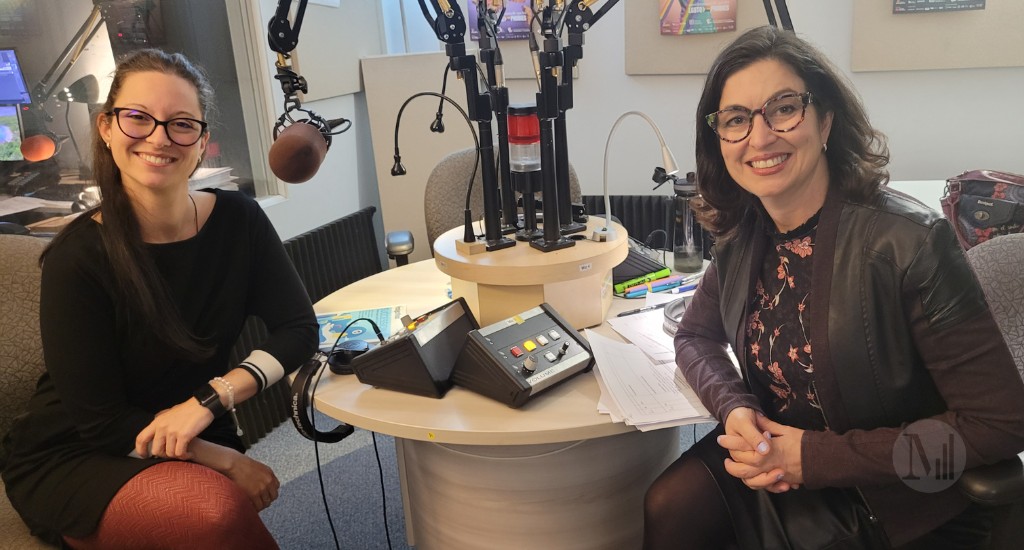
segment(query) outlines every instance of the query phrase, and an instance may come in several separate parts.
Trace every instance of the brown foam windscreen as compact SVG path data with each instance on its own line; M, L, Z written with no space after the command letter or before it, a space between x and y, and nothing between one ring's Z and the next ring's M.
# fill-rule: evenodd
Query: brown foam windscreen
M23 156L26 160L33 162L37 162L49 159L53 156L56 150L56 145L52 138L45 135L36 135L24 139L20 149Z
M269 154L269 164L275 176L288 183L301 183L309 180L316 174L326 154L327 148L326 141L317 128L313 125L301 122L297 122L290 125L281 132L271 148Z

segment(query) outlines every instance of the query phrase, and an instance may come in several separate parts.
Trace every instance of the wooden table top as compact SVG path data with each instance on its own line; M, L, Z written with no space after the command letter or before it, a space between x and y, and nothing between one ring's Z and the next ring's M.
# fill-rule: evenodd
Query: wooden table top
M355 375L336 375L326 370L316 393L316 408L338 420L369 430L409 439L471 445L521 445L574 441L623 433L636 429L621 423L612 423L608 415L598 414L597 407L600 391L593 373L583 373L535 397L518 410L455 385L441 400L375 388L359 382ZM405 304L412 317L447 303L446 285L450 280L431 259L388 270L344 287L315 304L314 309L319 314L336 311L347 311ZM615 298L608 316L644 305L643 301ZM603 335L623 341L605 322L594 330Z

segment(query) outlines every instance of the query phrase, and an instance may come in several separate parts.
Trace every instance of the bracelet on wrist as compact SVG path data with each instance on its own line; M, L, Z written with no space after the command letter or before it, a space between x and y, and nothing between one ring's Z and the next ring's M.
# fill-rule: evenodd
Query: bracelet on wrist
M210 384L216 384L224 389L228 396L228 402L227 410L230 411L236 425L236 432L238 436L242 436L243 434L237 415L235 404L233 385L222 377L216 377L211 380Z

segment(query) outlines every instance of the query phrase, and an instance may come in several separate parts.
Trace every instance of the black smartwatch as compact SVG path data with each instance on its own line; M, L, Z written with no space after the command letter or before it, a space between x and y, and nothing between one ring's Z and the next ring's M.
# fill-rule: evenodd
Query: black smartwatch
M193 393L193 397L195 397L201 405L209 409L217 419L227 411L220 400L220 396L211 384L207 383L202 386Z

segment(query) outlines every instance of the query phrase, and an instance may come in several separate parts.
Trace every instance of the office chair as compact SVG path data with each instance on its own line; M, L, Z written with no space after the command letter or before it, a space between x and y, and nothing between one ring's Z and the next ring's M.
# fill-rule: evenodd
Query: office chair
M967 250L967 256L977 276L997 324L1011 351L1019 373L1024 377L1024 277L1020 276L1024 268L1024 233L998 237ZM985 505L999 507L993 533L991 548L998 549L1018 548L1024 531L1024 453L1022 455L996 464L983 466L965 471L958 481L958 488L973 501ZM1024 415L1024 404L1020 405Z
M464 215L465 199L468 182L476 157L475 149L467 148L450 154L441 160L435 167L428 178L425 191L425 217L429 242L432 253L434 241L447 230L464 225ZM482 172L478 170L474 180L471 198L471 207L475 222L483 215ZM579 181L575 171L570 163L570 193L573 202L581 202L581 193Z
M48 241L35 237L12 235L0 235L0 303L0 343L0 438L9 431L16 415L21 414L34 392L37 381L45 370L39 324L39 294L41 275L37 260ZM0 481L0 548L33 550L54 548L33 536L12 507Z

